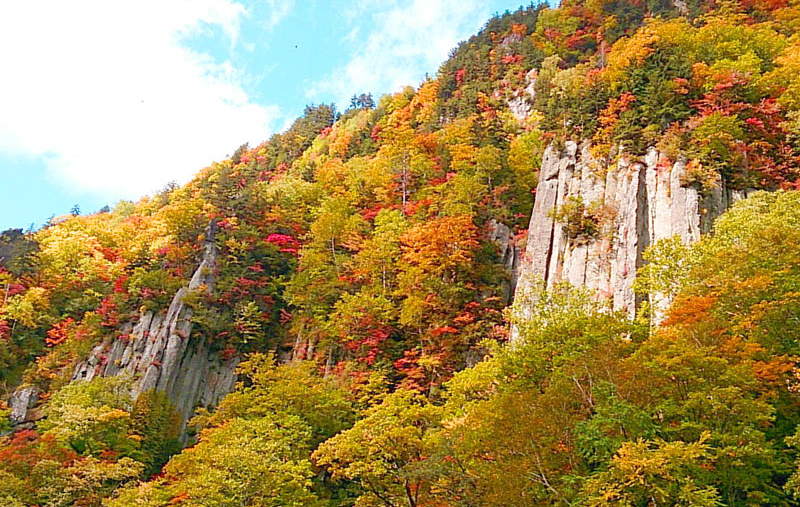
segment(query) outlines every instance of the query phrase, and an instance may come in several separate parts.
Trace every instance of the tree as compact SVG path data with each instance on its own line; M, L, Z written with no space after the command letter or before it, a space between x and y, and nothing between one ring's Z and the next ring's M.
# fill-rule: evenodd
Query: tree
M477 238L477 229L469 215L438 217L437 218L410 228L401 238L403 255L403 260L409 264L418 267L425 273L449 282L457 282L464 273L468 273L477 248L479 244Z
M350 102L350 109L372 109L375 107L375 103L373 97L371 93L363 93L359 95L353 95Z
M326 468L335 479L344 479L357 481L363 492L359 499L360 505L384 505L388 507L403 505L414 507L425 505L430 495L430 480L424 470L426 453L425 437L438 421L438 410L418 394L408 391L400 390L386 397L381 404L367 410L363 417L352 428L337 435L322 444L313 454L313 458L318 465Z
M248 505L300 507L315 504L316 497L310 490L313 473L307 457L310 434L309 429L298 417L287 416L276 418L237 419L224 426L208 431L200 437L200 443L188 451L179 455L170 462L165 470L167 474L178 479L172 481L172 499L184 497L193 503L210 507L229 507Z
M203 412L193 421L201 430L196 444L171 459L164 469L165 477L127 487L108 503L109 507L158 506L181 504L209 507L237 507L242 505L273 506L320 506L320 493L330 494L319 480L314 480L315 472L309 456L318 443L349 426L352 418L352 409L342 390L330 379L321 379L311 362L278 365L272 356L254 354L239 366L242 379L235 391L226 397L214 413Z
M112 450L118 452L131 452L136 445L134 440L130 438L132 402L130 395L130 378L120 377L99 378L89 381L77 381L66 386L53 396L47 407L47 418L40 426L45 432L73 449L80 454L97 455L106 450Z
M660 441L654 442L639 441L625 443L612 460L608 470L590 477L585 486L586 506L616 506L633 507L643 505L715 507L721 505L720 498L714 487L704 483L705 467L712 466L705 437L693 443Z

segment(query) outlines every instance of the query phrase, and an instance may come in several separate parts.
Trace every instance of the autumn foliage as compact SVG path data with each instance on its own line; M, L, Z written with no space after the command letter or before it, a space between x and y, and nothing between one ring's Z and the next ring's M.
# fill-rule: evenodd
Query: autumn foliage
M315 506L454 507L528 505L678 505L717 506L794 505L800 492L798 467L800 388L798 357L800 203L794 191L800 184L800 52L797 5L785 1L656 2L565 1L558 9L534 5L490 19L480 32L458 46L433 78L376 100L364 92L342 113L331 104L309 106L287 130L201 170L189 183L88 215L70 215L29 233L15 230L0 234L0 380L10 393L17 386L37 387L26 422L11 428L7 404L0 405L0 504L16 507ZM634 160L653 146L663 155L661 165L685 159L686 174L676 184L698 189L701 198L750 194L715 222L713 233L692 247L673 238L649 246L637 282L639 314L635 320L613 313L578 288L562 286L513 293L512 267L519 264L544 152L568 140L587 141L603 167L590 167L595 178L611 177L620 156ZM165 313L178 293L191 316L191 332L175 331L188 345L240 366L238 387L216 407L207 399L187 427L160 390L130 395L139 377L115 376L72 383L76 366L91 355L107 367L111 347L129 344L138 321ZM576 245L601 235L614 242L614 216L600 197L593 203L567 199L552 211ZM215 252L204 285L185 290L207 251ZM487 234L507 228L507 238Z

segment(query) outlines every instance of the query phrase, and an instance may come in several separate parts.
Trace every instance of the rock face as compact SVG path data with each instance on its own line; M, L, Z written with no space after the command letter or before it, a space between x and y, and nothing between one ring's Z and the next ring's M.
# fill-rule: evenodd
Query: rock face
M518 288L524 290L537 280L544 281L547 287L563 281L594 291L598 300L608 300L615 310L622 310L633 318L641 302L632 288L637 269L643 264L642 255L646 247L657 240L678 236L686 243L693 242L710 229L713 220L742 194L728 192L721 180L710 195L703 196L696 188L684 185L685 161L670 162L652 147L642 160L619 156L615 167L596 161L587 142L580 146L568 141L562 151L551 146L544 154L528 235L526 250L520 262L520 280ZM602 232L595 237L570 239L554 216L554 210L578 198L587 206L603 209L606 223ZM656 311L667 303L655 301Z
M9 398L8 403L11 412L9 418L13 426L18 426L33 421L35 418L31 412L38 401L39 391L38 387L31 385L25 385L16 390Z
M137 323L122 325L121 334L130 338L124 339L116 338L107 340L94 348L88 359L78 364L74 372L73 380L88 380L100 376L130 375L134 381L133 397L152 388L166 392L182 416L184 424L193 414L197 406L214 406L233 389L235 382L235 368L239 362L239 358L222 359L203 338L190 338L192 330L192 310L184 303L184 295L205 285L210 290L212 286L216 252L212 227L209 232L202 261L193 276L188 287L178 290L166 311L157 313L148 312L141 314Z
M487 224L487 238L495 244L499 251L499 260L504 267L508 275L508 283L504 284L503 289L503 294L506 304L510 303L515 292L518 279L519 265L521 254L521 250L516 244L513 232L504 224L492 219Z
M513 95L507 102L510 111L519 122L525 122L532 109L532 105L535 94L535 87L537 72L535 69L528 72L526 76L525 87L515 91Z

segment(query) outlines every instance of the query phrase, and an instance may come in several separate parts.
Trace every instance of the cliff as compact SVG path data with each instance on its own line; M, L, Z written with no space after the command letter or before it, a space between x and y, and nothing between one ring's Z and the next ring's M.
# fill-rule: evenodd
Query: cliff
M132 396L137 397L140 393L153 389L164 391L170 398L185 422L192 416L197 406L214 406L234 388L237 358L224 359L210 347L205 338L192 335L192 310L183 299L190 292L203 288L213 290L214 272L217 253L213 225L209 228L203 257L187 287L181 288L174 296L167 310L158 313L148 312L142 313L136 323L122 325L121 334L130 338L124 340L117 338L108 339L94 348L89 358L76 366L72 380L89 380L98 376L130 375L134 382Z
M136 398L140 393L153 389L164 391L170 398L181 416L184 425L198 406L214 406L233 389L235 382L235 370L240 358L222 358L203 337L192 336L192 310L183 299L189 293L198 289L213 290L217 250L214 240L215 227L213 223L208 232L202 259L187 287L182 288L176 293L167 309L159 312L142 312L136 321L123 324L117 334L110 336L94 348L88 358L76 366L72 380L90 380L96 377L129 375L133 381L132 397ZM20 424L38 417L33 409L38 399L38 389L34 386L23 386L14 393L8 402L12 410L11 419L13 423Z
M621 310L633 318L641 303L641 297L634 293L633 284L637 270L643 263L643 252L651 243L677 235L685 243L693 242L710 229L713 220L735 201L743 196L742 192L730 191L721 180L705 193L686 183L686 165L684 159L673 163L652 147L641 160L621 154L614 165L597 160L592 154L590 143L567 142L562 150L552 146L545 151L539 177L525 251L520 262L519 290L525 290L538 281L543 281L548 288L562 281L586 288L595 293L597 300L608 301L614 310ZM590 235L578 235L568 230L558 211L571 202L574 207L582 206L594 212L595 227ZM652 302L656 318L667 303L656 296Z

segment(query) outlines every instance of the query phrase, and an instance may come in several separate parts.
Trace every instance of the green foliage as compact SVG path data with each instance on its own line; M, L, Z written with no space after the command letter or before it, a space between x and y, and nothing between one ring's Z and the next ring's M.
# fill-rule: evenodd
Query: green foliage
M302 117L298 118L285 133L274 135L269 141L265 155L267 168L275 169L284 164L290 164L310 146L316 136L324 129L332 125L337 118L337 114L334 105L322 104L318 106L307 106Z
M171 480L157 480L148 484L136 485L120 491L115 499L105 503L111 507L124 507L138 505L166 505L186 502L190 505L200 505L212 507L229 507L242 505L293 506L316 505L316 497L310 491L312 472L309 461L302 458L306 452L307 429L295 418L288 417L278 420L262 419L236 419L225 426L204 434L197 445L174 458L165 469Z
M115 461L99 460L93 457L89 457L84 460L66 466L54 461L41 461L33 470L37 474L36 483L37 488L36 495L42 505L57 507L65 507L77 505L84 505L88 507L100 507L102 500L110 495L116 488L136 480L142 473L145 467L142 463L126 457Z
M14 275L19 276L27 272L31 271L30 258L37 248L36 243L30 235L25 235L21 229L10 229L0 233L0 267Z
M49 401L46 408L47 418L38 425L46 437L51 437L69 447L79 454L99 456L109 453L130 457L147 466L147 470L154 472L164 465L170 456L180 450L179 434L181 422L168 397L163 392L151 391L140 394L136 400L131 400L130 379L121 376L74 382L60 389Z
M114 507L141 505L161 506L185 502L189 505L218 506L223 507L243 505L286 506L323 505L320 499L334 494L317 479L309 457L317 444L350 426L353 416L352 408L343 391L330 379L321 378L310 363L277 365L272 357L256 354L240 365L242 380L235 392L226 397L215 412L202 414L194 422L202 428L197 444L174 457L164 469L168 479L158 479L123 489L107 505Z
M123 377L97 378L90 382L75 382L61 389L52 397L47 407L47 418L40 426L43 431L72 448L80 454L98 454L105 450L127 453L131 452L136 445L130 438L132 402L130 398L130 379Z
M507 82L506 76L514 76L535 67L541 62L542 56L528 36L535 29L541 8L532 5L501 16L492 18L479 33L458 46L439 70L441 85L439 89L439 115L449 119L466 117L479 111L479 101L481 97L488 97L497 89L499 82ZM497 47L498 40L502 42L501 47Z
M589 295L560 287L518 295L517 309L510 315L519 337L511 346L495 349L490 358L450 380L441 429L432 433L426 463L418 465L438 478L433 490L457 505L517 505L529 503L642 505L648 502L669 505L788 505L797 478L790 480L787 492L781 488L789 469L783 438L795 432L797 404L792 340L778 340L778 334L797 334L787 328L798 308L792 291L797 288L795 235L799 205L795 193L759 194L740 203L718 221L714 233L689 250L672 240L658 244L647 253L650 264L643 284L651 290L678 297L662 327L652 332L607 313L591 302ZM788 317L788 321L773 320L773 314Z
M709 486L704 487L698 479L704 473L703 466L710 466L706 436L698 441L691 443L677 442L669 443L662 441L651 442L639 441L626 443L614 457L608 471L596 475L587 482L585 489L587 495L586 506L615 506L662 505L711 507L721 505L719 496L714 488Z
M11 428L11 424L9 418L11 414L11 410L4 404L0 404L0 434L4 434L8 432Z
M146 269L142 267L135 268L128 281L128 290L132 296L140 298L143 307L150 311L155 311L168 306L170 300L177 290L183 285L183 281L166 270L162 269Z
M403 389L388 396L378 405L366 411L363 417L350 429L339 434L322 444L313 455L316 464L327 468L334 479L345 479L357 481L363 493L357 501L359 505L406 505L413 507L427 502L430 479L419 465L424 456L426 434L437 421L437 410L418 394Z
M147 472L156 474L171 456L180 452L182 446L180 441L181 421L179 414L174 409L168 396L160 391L152 390L140 394L133 403L131 415L131 434L139 442L137 448L131 455L134 459L147 465Z
M530 191L536 187L537 181L538 171L541 165L541 158L544 151L544 144L541 133L537 131L531 131L523 134L514 139L510 145L509 154L509 165L522 191Z
M565 203L552 210L552 219L562 224L562 228L566 237L578 244L585 244L598 238L603 232L604 228L612 217L608 217L605 209L597 203L585 204L579 195L578 197L568 197Z
M172 460L165 470L168 474L180 477L179 483L173 487L178 497L185 493L194 503L211 507L245 505L284 506L298 506L313 505L316 496L310 492L312 472L307 456L308 428L300 421L289 416L274 420L268 418L238 419L205 435L199 444Z
M308 440L315 444L337 433L352 424L353 418L352 406L339 386L331 379L323 379L315 369L313 363L307 362L285 365L277 365L273 357L261 354L253 354L238 367L242 381L237 390L226 397L214 413L206 417L200 417L197 421L202 427L215 427L235 417L268 417L280 415L287 415L301 419L309 428Z

